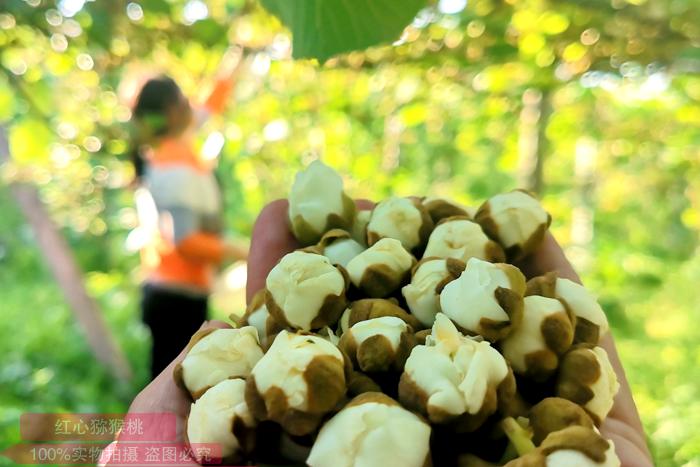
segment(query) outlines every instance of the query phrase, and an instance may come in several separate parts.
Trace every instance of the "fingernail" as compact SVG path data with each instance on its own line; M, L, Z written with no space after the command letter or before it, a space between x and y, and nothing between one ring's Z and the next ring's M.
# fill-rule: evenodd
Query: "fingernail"
M199 329L200 329L200 330L204 328L208 325L209 321L210 320L205 320L202 324Z

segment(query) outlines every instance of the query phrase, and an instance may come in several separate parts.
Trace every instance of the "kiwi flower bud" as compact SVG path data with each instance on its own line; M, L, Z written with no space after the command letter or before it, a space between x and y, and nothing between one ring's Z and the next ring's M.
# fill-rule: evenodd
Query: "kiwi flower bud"
M183 361L174 368L174 377L179 386L184 387L192 396L196 400L210 388L222 381L233 378L246 378L254 366L263 357L263 351L259 343L256 329L252 325L236 329L206 329L195 334L188 345L189 349Z
M576 318L576 325L574 339L574 343L598 344L601 338L607 333L609 328L607 318L604 311L598 303L596 297L581 285L566 278L558 278L556 272L550 272L545 275L533 278L527 284L526 295L540 295L559 299Z
M366 248L351 237L349 233L340 229L334 229L324 234L316 248L319 253L327 257L333 265L339 265L345 268L350 261L356 256L365 250Z
M377 392L367 392L356 397L322 427L306 462L310 467L325 467L386 466L419 467L430 465L429 446L431 427L418 416L400 406L397 402L384 394Z
M549 434L537 449L523 456L509 462L503 467L569 467L573 466L588 467L620 467L620 461L615 452L613 441L605 439L593 429L582 426L571 426Z
M259 341L263 348L266 348L270 342L270 337L281 331L284 327L277 323L269 312L265 304L265 289L260 289L254 296L245 313L238 322L239 327L248 326L252 326L257 330Z
M349 328L362 321L381 317L390 316L399 318L411 326L413 330L421 329L422 325L416 317L406 311L398 305L395 299L362 299L352 302L350 307L341 318L340 322L341 328L344 332Z
M467 334L477 334L492 342L497 341L507 336L513 326L518 326L522 317L523 297L525 290L525 278L517 267L502 263L491 263L472 257L460 277L446 285L440 295L441 310Z
M298 172L292 187L289 198L289 217L293 234L303 246L315 244L325 232L333 228L348 228L352 225L355 214L355 203L344 193L342 178L331 168L317 160L311 163L305 170Z
M191 407L187 422L187 439L190 444L217 444L221 450L221 456L225 463L240 461L243 455L251 451L254 443L254 428L256 424L245 401L245 390L246 384L243 379L236 378L219 382L203 394ZM195 456L198 451L194 448Z
M422 204L428 212L435 224L437 224L442 219L455 216L463 216L471 219L477 210L467 207L448 199L436 197L427 197L422 200Z
M340 339L339 348L347 354L355 367L364 372L370 372L402 371L406 360L415 343L411 327L399 317L386 316L358 322L348 329Z
M276 321L290 327L307 331L336 323L346 305L345 293L348 281L341 270L333 266L325 256L299 251L295 251L284 256L270 272L266 280L266 307Z
M498 241L505 250L509 260L516 260L524 257L536 250L542 241L551 221L551 216L543 209L538 200L528 193L521 190L516 190L511 192L497 195L486 201L479 209L475 217L476 222L480 224L488 236Z
M424 326L429 327L433 325L436 315L440 310L440 293L447 284L458 277L466 267L465 263L457 259L449 258L425 257L414 266L411 282L402 288L402 293L411 312Z
M562 357L556 383L556 396L570 400L583 407L599 427L613 406L614 398L620 388L617 377L606 352L602 347L581 344L574 347Z
M337 346L339 345L340 338L331 327L326 326L313 333L316 335L323 338L328 341Z
M346 370L347 388L347 393L346 397L351 398L366 392L382 392L382 387L368 375L358 371L353 370L348 372Z
M322 337L300 333L295 334L282 330L276 337L266 354L260 359L247 380L246 393L246 401L254 417L259 420L271 420L277 422L289 433L296 436L308 435L317 428L323 416L334 408L345 394L346 388L344 358L340 350L333 344Z
M360 289L368 296L374 298L380 298L388 296L399 288L409 278L411 269L416 259L403 248L400 241L392 238L383 238L375 243L369 248L352 259L347 266L347 271L353 284Z
M433 423L443 423L453 421L458 417L465 419L478 419L478 423L465 423L461 420L456 423L471 425L474 430L491 414L496 411L499 385L505 381L509 373L508 365L502 355L487 342L463 336L446 316L441 313L436 316L431 335L426 338L426 344L414 347L406 363L399 385L399 399L405 407L423 414Z
M423 256L432 256L444 258L454 258L465 262L474 257L491 262L505 262L505 255L501 246L487 237L480 226L465 217L450 217L442 219L430 236Z
M533 295L524 298L523 317L518 326L514 326L509 335L499 342L502 353L512 366L513 370L516 374L523 374L539 381L546 379L557 369L559 362L559 356L569 349L573 340L574 328L570 317L562 303L555 299Z
M413 251L422 248L426 243L434 225L428 213L417 198L390 197L377 204L373 210L367 228L367 239L370 246L374 244L383 238L391 238L399 240L406 250Z
M533 442L538 445L551 433L575 425L593 429L594 425L590 417L584 409L569 400L557 397L548 397L539 402L530 409L529 418L530 423L533 433Z

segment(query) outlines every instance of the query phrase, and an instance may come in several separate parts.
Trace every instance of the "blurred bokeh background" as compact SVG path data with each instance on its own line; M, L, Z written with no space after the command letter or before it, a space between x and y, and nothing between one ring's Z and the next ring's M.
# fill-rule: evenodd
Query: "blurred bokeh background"
M246 47L246 65L227 113L208 122L201 134L201 146L221 154L218 172L225 193L228 234L247 238L257 213L266 202L286 195L295 171L318 156L345 176L351 195L377 199L391 193L444 195L473 206L498 192L522 186L538 192L554 219L552 229L608 314L657 465L700 466L700 258L697 254L700 228L700 4L694 0L590 0L584 1L442 0L421 11L394 44L338 56L325 63L292 60L290 33L254 0L141 0L88 1L6 0L0 3L0 123L8 132L12 159L0 164L0 451L19 440L18 418L22 412L121 412L147 380L148 335L138 316L138 255L127 250L127 237L136 225L128 150L129 97L141 76L154 71L169 72L194 99L214 74L227 47L236 43ZM18 189L35 188L81 269L86 286L135 374L128 383L115 378L94 356L37 243L37 232L26 220L15 196ZM214 299L214 316L222 317L243 308L244 265L235 265L222 277L222 291Z

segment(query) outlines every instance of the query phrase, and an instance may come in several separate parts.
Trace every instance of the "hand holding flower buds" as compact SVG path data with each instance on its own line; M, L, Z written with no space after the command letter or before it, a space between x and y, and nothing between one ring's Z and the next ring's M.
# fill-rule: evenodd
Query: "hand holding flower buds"
M275 450L283 442L311 450L298 459L313 467L465 465L489 465L476 456L511 467L618 466L613 444L596 431L610 411L619 383L604 350L596 345L608 330L607 318L593 295L580 285L551 273L527 280L513 263L537 250L552 219L535 198L523 190L493 196L476 211L446 198L390 197L359 213L343 188L342 178L326 165L316 161L296 177L289 199L289 227L303 249L288 253L268 272L264 289L255 296L236 328L195 335L183 363L176 368L176 378L193 399L187 431L190 441L221 443L225 458L234 462L259 462L254 446Z

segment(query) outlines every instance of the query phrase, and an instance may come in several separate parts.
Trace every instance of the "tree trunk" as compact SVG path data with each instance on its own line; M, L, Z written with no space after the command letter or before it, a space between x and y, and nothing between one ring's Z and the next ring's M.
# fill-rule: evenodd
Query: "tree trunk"
M546 154L548 150L546 134L546 128L552 111L549 90L527 89L523 95L523 106L520 116L519 139L519 151L518 186L539 195L544 187L543 171Z
M104 322L98 305L88 294L84 286L82 274L67 243L49 216L35 187L26 183L10 183L10 189L20 209L33 230L38 245L69 306L83 330L89 344L98 360L107 366L113 375L120 380L127 382L132 378L132 372L124 355ZM0 163L5 163L11 160L6 129L0 124Z
M594 236L595 188L595 175L598 146L596 140L590 137L582 136L576 141L573 188L574 196L572 214L571 239L571 245L567 253L572 253L572 259L577 267L584 271L590 267L592 262L591 245Z

